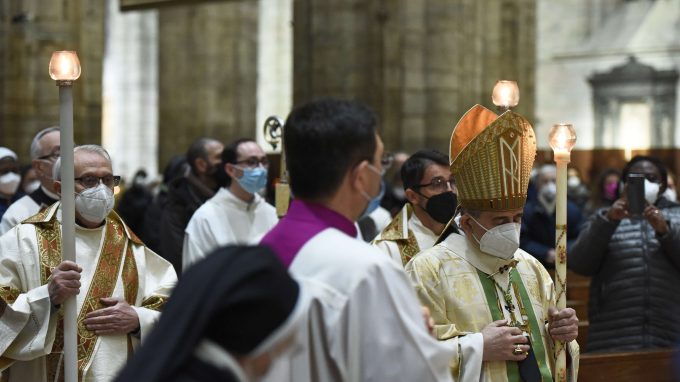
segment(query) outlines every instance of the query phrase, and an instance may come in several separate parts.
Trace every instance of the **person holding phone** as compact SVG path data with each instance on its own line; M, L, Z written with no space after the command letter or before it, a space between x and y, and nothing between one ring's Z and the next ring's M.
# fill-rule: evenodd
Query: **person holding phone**
M675 323L680 313L680 298L676 292L680 286L680 204L669 201L663 195L667 185L667 170L658 158L647 156L635 156L623 169L622 178L625 182L621 197L609 207L598 210L583 227L577 240L569 252L568 266L577 273L592 277L589 304L589 335L585 349L589 352L628 351L651 348L673 347L680 339L680 328Z

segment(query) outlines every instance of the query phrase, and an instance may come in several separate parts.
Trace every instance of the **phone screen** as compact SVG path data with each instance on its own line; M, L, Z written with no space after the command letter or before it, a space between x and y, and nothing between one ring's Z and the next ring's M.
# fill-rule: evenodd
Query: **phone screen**
M633 218L641 218L645 207L644 186L644 182L645 178L644 174L629 174L627 181L627 192L626 194L628 202L628 211L632 219Z

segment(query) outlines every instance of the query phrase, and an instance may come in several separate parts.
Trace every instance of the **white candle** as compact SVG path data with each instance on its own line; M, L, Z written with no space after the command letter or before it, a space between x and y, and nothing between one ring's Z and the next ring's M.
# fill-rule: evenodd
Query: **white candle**
M556 255L555 264L555 284L558 310L566 309L566 289L567 255L566 243L567 227L567 168L570 161L570 152L576 141L576 135L572 126L568 124L556 124L551 129L549 135L550 145L554 152L554 157L556 164L556 183L557 187L556 200L556 230L555 251ZM566 344L562 341L556 341L555 352L555 380L559 382L566 382Z
M75 262L75 237L74 168L73 109L72 82L79 78L81 70L77 54L71 51L59 51L53 53L49 67L50 77L57 81L59 87L60 115L61 190L62 228L62 259ZM77 317L76 296L64 300L64 343L63 347L64 357L64 381L69 382L78 382L77 349Z

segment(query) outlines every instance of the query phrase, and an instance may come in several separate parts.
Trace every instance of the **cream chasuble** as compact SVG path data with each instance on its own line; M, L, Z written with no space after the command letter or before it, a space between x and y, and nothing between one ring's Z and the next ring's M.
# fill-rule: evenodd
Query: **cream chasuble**
M256 193L252 202L245 202L235 196L227 188L221 188L214 196L203 204L193 215L187 226L183 245L182 264L184 269L203 258L216 248L232 244L257 244L265 233L269 231L278 221L275 208L268 203Z
M81 276L81 293L77 295L78 323L78 346L79 378L84 381L111 381L126 361L135 346L147 335L160 314L160 310L176 281L176 274L169 263L145 247L113 211L102 227L91 229L76 226L76 261L83 269ZM2 355L0 366L9 376L9 381L46 381L63 380L62 348L63 340L62 311L51 306L46 283L52 269L61 262L60 211L57 203L48 209L18 225L0 238L0 294L8 305L0 321L0 348ZM98 336L81 325L86 313L102 307L98 299L102 297L123 297L138 313L140 325L139 337L131 335L108 335Z
M504 319L523 329L531 339L533 349L544 381L552 380L551 371L554 365L553 342L547 331L548 308L555 305L553 282L546 270L531 256L518 249L513 259L503 260L483 253L468 243L467 239L460 235L449 235L442 243L422 252L406 265L406 270L413 282L421 302L429 308L435 323L435 334L439 340L456 343L457 353L451 361L451 367L455 379L459 381L519 381L518 362L482 362L483 348L482 329L493 321ZM579 347L575 340L567 346L572 359L568 379L575 382L578 368Z
M375 246L388 255L399 265L404 266L414 256L422 250L432 247L438 237L429 229L425 227L413 211L412 207L408 202L384 230L370 243Z

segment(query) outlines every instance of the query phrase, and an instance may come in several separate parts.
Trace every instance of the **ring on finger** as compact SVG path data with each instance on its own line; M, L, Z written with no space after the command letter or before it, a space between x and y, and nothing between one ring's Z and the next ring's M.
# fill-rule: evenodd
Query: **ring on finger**
M518 356L518 355L522 355L524 352L521 348L520 344L516 344L515 348L513 350L513 355Z

